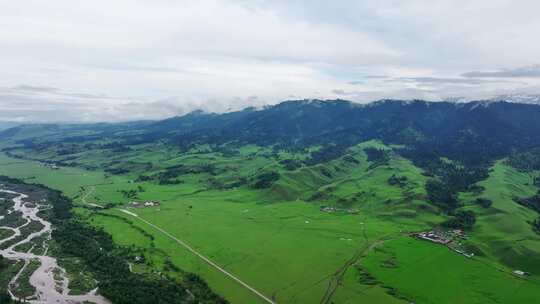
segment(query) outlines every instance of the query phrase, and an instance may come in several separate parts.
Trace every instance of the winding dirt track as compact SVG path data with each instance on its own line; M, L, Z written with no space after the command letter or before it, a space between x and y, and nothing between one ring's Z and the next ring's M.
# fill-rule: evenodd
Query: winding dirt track
M123 209L119 209L120 211L125 213L141 221L157 230L183 247L204 261L212 267L216 269L235 281L266 302L272 304L276 304L276 302L255 289L237 277L221 267L212 261L208 258L197 251L188 244L172 235L163 229L140 217L136 214L127 210Z
M69 295L69 281L66 275L66 271L58 265L56 258L47 255L47 248L42 255L38 255L28 252L17 251L13 248L29 242L34 238L46 235L50 240L51 227L51 223L41 218L37 215L39 208L38 204L28 205L24 200L29 197L24 194L6 190L0 190L2 192L18 195L13 200L14 206L12 211L20 211L26 223L16 228L6 227L0 227L0 228L12 230L15 234L0 241L0 245L21 235L21 228L31 223L31 221L38 221L44 226L40 231L34 232L29 235L24 239L0 251L0 254L5 258L12 260L23 260L25 265L12 279L7 290L14 300L19 300L14 294L12 290L16 285L23 271L30 261L37 260L40 262L39 268L35 270L29 278L29 282L36 290L35 294L27 300L28 303L37 304L55 303L60 304L71 304L87 302L101 304L111 304L108 300L97 294L97 290L93 290L86 294L82 295ZM61 279L55 279L55 270L59 277Z

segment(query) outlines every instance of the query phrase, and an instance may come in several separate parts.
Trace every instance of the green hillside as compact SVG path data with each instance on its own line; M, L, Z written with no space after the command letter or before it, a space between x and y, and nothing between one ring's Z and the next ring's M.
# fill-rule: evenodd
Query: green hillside
M533 232L528 222L536 217L534 212L515 203L511 198L532 196L537 189L532 180L536 173L521 173L499 161L491 170L488 178L478 183L485 190L460 193L460 201L477 214L476 224L464 246L477 254L471 260L442 246L409 237L406 233L430 229L453 217L429 202L425 186L431 177L395 151L401 147L388 146L376 141L369 141L351 147L341 157L322 163L307 165L301 162L320 149L316 146L302 151L273 150L265 146L247 145L234 149L201 145L186 151L171 150L165 145L136 145L125 151L112 152L98 149L91 149L67 156L56 153L26 153L23 159L0 156L0 173L58 189L75 199L77 214L86 221L109 232L118 244L138 247L147 259L145 264L136 264L133 271L146 272L157 270L182 278L170 265L200 275L212 289L233 303L263 302L259 297L221 273L153 227L140 220L144 219L185 242L278 303L354 303L365 301L372 303L481 303L480 298L502 303L513 297L521 304L537 296L540 268L535 256L540 256L540 237ZM130 208L130 201L160 201L160 207ZM494 200L490 208L482 208L473 203L478 196ZM533 275L523 279L512 274L514 268L529 271ZM61 163L73 162L72 167L53 168L42 161ZM390 267L382 266L389 258L397 265ZM365 273L373 276L376 283L365 281ZM126 208L140 219L120 211ZM472 280L476 283L463 285L463 280ZM92 207L89 203L107 207L103 209ZM331 212L322 211L323 206L333 208ZM381 152L368 161L374 150ZM445 286L443 290L429 286ZM454 270L455 275L443 275Z

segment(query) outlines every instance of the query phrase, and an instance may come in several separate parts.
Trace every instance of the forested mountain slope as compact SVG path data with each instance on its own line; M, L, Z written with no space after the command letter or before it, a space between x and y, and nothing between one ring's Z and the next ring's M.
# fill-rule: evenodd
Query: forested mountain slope
M365 105L360 105L341 100L331 101L310 100L306 101L290 101L258 110L251 108L241 111L222 114L211 114L198 111L182 116L155 122L146 122L115 124L66 125L31 125L21 126L1 132L0 138L30 149L43 149L55 142L70 143L90 143L100 139L116 145L142 144L160 141L186 149L197 144L220 144L234 142L245 144L280 145L295 148L302 148L313 145L321 145L327 148L328 157L335 157L346 148L362 141L377 139L394 144L405 144L425 156L434 153L471 164L478 164L505 156L511 153L540 145L540 105L482 101L463 103L413 101L381 101Z
M540 106L499 101L480 101L465 103L387 100L361 105L341 100L286 101L278 105L221 114L198 111L164 120L123 123L22 125L0 132L0 173L60 190L73 200L76 218L111 233L115 242L144 254L146 260L134 268L142 273L164 273L181 282L189 271L200 275L214 291L233 303L255 303L262 299L225 277L182 248L172 244L167 235L138 220L144 219L191 246L279 303L412 303L483 303L487 296L496 303L527 303L539 296L537 287L540 282ZM448 247L418 240L410 235L431 229L457 238ZM146 209L132 202L160 202ZM442 264L451 275L441 276L439 270ZM529 272L527 276L514 274L515 270Z

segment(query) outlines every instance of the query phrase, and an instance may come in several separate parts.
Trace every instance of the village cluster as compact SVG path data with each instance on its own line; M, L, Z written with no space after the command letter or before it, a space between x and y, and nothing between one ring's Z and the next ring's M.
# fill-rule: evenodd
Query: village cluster
M60 169L56 164L47 162L41 162L41 165L46 168L53 169L51 170L56 170Z
M134 201L129 203L130 207L135 208L140 208L153 207L160 206L160 202L158 201L150 201L140 202Z
M320 209L321 212L331 213L338 212L345 212L351 214L356 214L360 211L357 209L352 208L346 209L342 208L338 208L330 206L321 206Z
M468 258L474 257L474 253L468 253L464 251L461 247L461 241L468 239L463 230L459 229L453 229L455 230L443 231L429 231L425 232L413 233L412 236L421 239L436 243L443 245L456 252Z
M415 233L411 235L416 238L425 240L439 244L443 245L456 252L468 258L472 258L474 255L474 253L468 253L464 251L461 247L461 241L468 238L465 234L463 230L459 229L447 231L430 231ZM521 277L530 276L530 273L520 270L514 270L513 274Z

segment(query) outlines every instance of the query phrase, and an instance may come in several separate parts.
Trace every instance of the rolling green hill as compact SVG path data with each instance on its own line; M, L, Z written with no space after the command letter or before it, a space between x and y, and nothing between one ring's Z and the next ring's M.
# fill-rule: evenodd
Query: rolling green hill
M268 301L189 250L186 245L276 303L529 303L540 297L540 236L533 227L540 214L531 207L540 188L536 148L540 143L540 106L476 102L465 104L387 101L361 106L342 101L303 101L285 103L260 110L251 109L225 114L195 113L162 121L118 124L21 126L1 132L0 174L58 189L74 200L76 217L109 233L117 244L134 247L145 255L145 263L135 263L132 270L138 273L165 273L181 281L190 273L197 273L217 293L232 303L264 303ZM436 229L445 232L463 229L465 236L456 240L454 248L475 256L467 257L442 245L412 237L412 233ZM134 208L134 202L159 201L159 206ZM515 270L529 272L528 276L515 274Z

